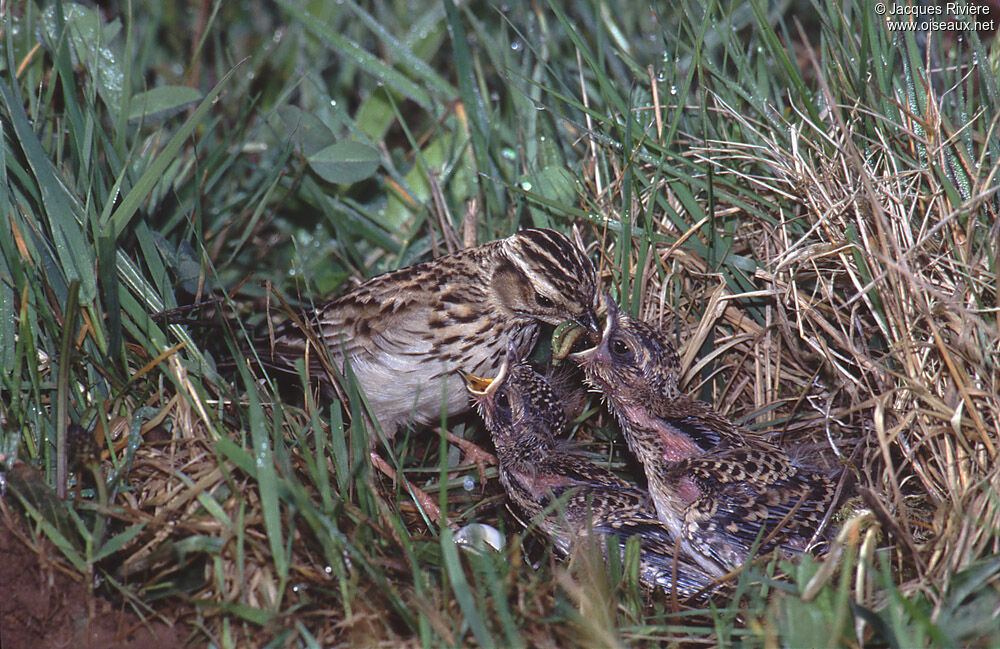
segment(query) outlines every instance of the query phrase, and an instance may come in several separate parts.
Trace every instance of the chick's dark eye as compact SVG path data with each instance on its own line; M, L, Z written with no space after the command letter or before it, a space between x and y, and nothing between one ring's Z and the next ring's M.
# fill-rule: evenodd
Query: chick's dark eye
M509 410L510 405L509 403L509 399L505 390L500 390L496 396L496 406L500 409L505 410Z
M615 338L611 340L610 348L613 355L622 360L627 360L632 358L632 351L630 346L626 342L619 338Z
M555 306L554 301L547 297L539 293L535 293L535 300L538 305L543 308L551 308Z

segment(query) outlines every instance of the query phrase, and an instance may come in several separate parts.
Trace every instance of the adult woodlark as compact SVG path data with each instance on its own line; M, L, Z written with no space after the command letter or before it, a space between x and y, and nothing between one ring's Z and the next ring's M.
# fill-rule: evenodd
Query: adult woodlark
M509 341L519 356L529 353L537 341L540 322L555 325L570 319L599 333L593 310L599 301L595 268L582 249L562 234L546 229L525 229L505 238L374 277L342 296L318 306L302 318L285 321L254 343L266 365L294 373L295 361L305 358L311 377L331 393L349 363L384 434L390 438L407 423L418 425L436 421L442 414L453 415L468 409L468 398L456 370L462 368L479 374L496 372Z

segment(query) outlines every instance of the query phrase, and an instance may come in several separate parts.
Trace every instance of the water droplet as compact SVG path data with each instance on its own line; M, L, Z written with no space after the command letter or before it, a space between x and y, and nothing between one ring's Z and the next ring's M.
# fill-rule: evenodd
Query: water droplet
M665 73L661 70L657 75L656 79L658 83L662 83L665 81L666 77Z
M532 189L532 185L531 183L527 181L523 181L521 184L522 189L525 191L531 191Z
M331 107L335 107L337 106L337 102L335 99L331 99L330 101L330 105Z
M670 89L670 94L675 96L678 94L678 90L676 86L677 85L672 85Z
M513 41L510 46L513 51L520 51L522 48L522 44L518 41Z
M328 575L332 574L333 571L331 566L328 565L324 567L324 572Z
M463 482L463 489L469 493L475 489L475 479L470 476L466 476Z

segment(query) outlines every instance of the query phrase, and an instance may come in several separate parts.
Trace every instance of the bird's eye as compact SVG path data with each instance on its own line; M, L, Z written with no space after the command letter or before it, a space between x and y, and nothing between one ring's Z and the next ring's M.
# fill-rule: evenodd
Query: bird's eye
M541 294L536 292L534 297L537 305L543 308L553 308L555 305L554 301L547 297Z
M627 343L620 338L616 338L611 339L610 348L612 355L621 360L632 360L632 349Z
M509 399L505 390L501 390L497 393L495 402L497 407L502 410L509 410L510 406Z

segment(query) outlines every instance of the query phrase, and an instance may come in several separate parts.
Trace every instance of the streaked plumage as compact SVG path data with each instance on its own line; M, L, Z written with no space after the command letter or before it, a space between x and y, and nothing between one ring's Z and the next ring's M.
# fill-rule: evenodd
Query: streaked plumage
M482 373L496 372L508 341L520 356L528 353L536 343L540 322L555 324L570 319L597 330L593 310L598 301L594 266L581 249L562 234L547 229L527 229L505 238L372 278L344 295L315 308L304 320L305 328L288 320L254 343L265 364L293 373L297 359L308 358L311 376L329 390L348 360L384 433L391 438L401 426L437 421L443 410L450 416L468 409L468 399L456 368Z
M713 575L720 575L744 563L756 539L762 540L761 552L779 549L789 553L809 550L833 501L836 486L825 476L812 473L794 464L784 451L757 435L733 425L707 405L682 393L678 388L679 356L665 335L656 328L624 313L607 297L607 321L599 344L572 357L583 370L588 382L602 392L611 411L619 421L630 449L643 465L659 518L677 537L683 539L685 550Z
M551 538L555 546L566 555L584 535L615 536L623 549L630 537L638 537L640 545L640 580L644 585L689 596L711 584L712 580L703 570L679 553L671 533L657 518L648 494L604 468L577 455L565 442L555 439L566 423L562 406L544 379L523 362L517 362L516 354L510 352L499 374L493 381L467 376L470 391L495 443L500 469L500 479L511 501L528 520L537 521L540 529ZM554 501L560 503L548 512Z

